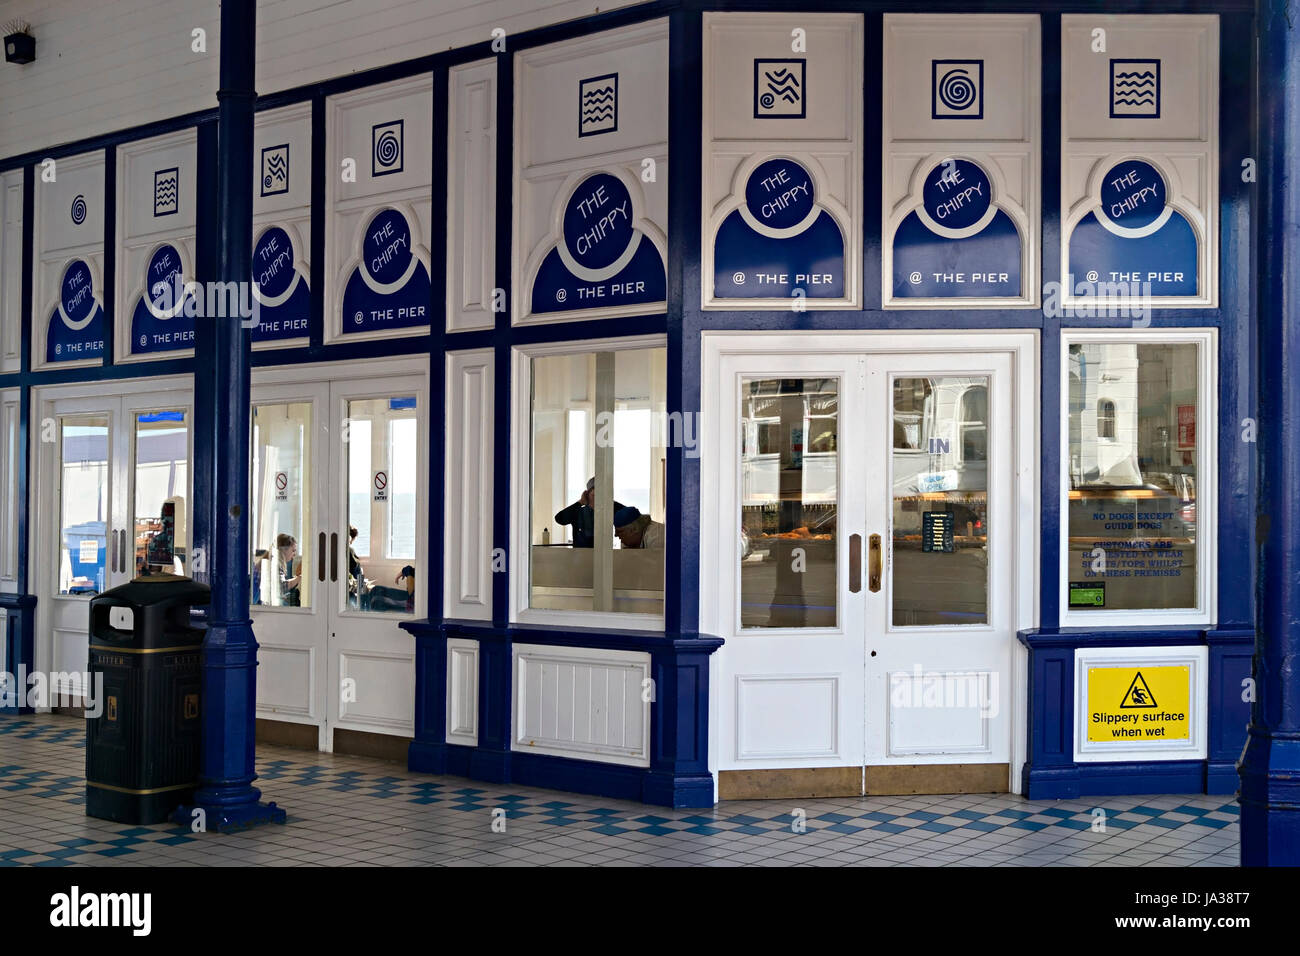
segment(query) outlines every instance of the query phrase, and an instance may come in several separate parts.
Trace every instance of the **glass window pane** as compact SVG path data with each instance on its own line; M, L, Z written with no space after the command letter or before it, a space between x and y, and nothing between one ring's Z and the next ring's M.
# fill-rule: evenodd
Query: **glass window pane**
M530 551L530 607L559 610L663 614L664 529L663 525L666 454L666 349L658 348L544 357L534 360L532 370L531 503L529 523ZM598 533L595 518L601 494L609 494L609 527Z
M414 608L416 570L414 566L417 499L418 410L415 397L390 397L349 401L347 454L348 500L351 545L346 554L346 570L347 604L352 611L411 614Z
M353 418L350 413L347 435L348 463L348 517L350 529L356 529L356 535L352 536L351 547L355 555L364 557L370 555L370 535L371 527L369 501L369 490L371 479L371 454L372 432L371 421L367 418ZM355 402L350 404L350 411L360 404Z
M68 416L60 420L61 481L61 542L58 575L59 594L95 595L105 589L109 478L108 465L109 417L103 416Z
M389 481L390 489L390 512L387 557L397 559L413 560L415 555L416 509L416 474L417 422L412 408L410 417L390 421L390 443L391 453Z
M892 552L892 621L895 626L984 624L988 622L987 377L952 377L898 379L893 383L895 436L892 464L893 499ZM900 427L907 440L900 443Z
M312 602L313 565L320 557L312 552L318 542L310 539L312 495L315 481L311 471L310 442L312 431L310 402L262 404L253 408L252 517L251 533L253 553L251 604L281 607L310 607Z
M1197 606L1197 443L1199 354L1196 344L1087 343L1069 346L1071 386L1079 391L1070 402L1068 606L1074 609L1191 609Z
M185 497L188 486L188 415L179 409L136 413L134 444L135 455L134 470L135 494L134 508L135 576L163 573L184 574L187 554L187 509Z
M837 623L838 379L745 379L741 387L741 502L740 525L741 628L834 627Z

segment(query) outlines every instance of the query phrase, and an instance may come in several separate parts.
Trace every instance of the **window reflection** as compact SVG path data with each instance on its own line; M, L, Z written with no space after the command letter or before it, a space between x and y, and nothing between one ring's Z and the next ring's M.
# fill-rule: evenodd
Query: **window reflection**
M58 577L60 594L94 595L104 590L107 552L109 417L97 416L71 416L60 419L61 484L61 544Z
M984 624L988 619L988 519L987 506L988 378L951 376L936 378L899 378L893 383L895 445L892 462L893 502L892 621L897 626Z
M741 400L741 626L745 628L834 627L837 623L838 379L827 379L749 379L742 381Z
M1069 514L1068 603L1074 609L1157 609L1194 608L1197 604L1197 499L1198 346L1194 344L1078 343L1068 347L1071 393L1069 431Z
M184 496L188 485L188 425L186 412L178 410L161 410L136 414L135 443L134 573L136 577L160 573L185 574L187 555L186 501Z

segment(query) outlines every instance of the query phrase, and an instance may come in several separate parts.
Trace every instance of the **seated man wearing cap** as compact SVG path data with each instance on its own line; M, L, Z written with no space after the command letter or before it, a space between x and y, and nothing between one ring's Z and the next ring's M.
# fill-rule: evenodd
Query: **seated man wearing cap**
M628 506L616 510L614 517L615 533L624 548L661 549L665 547L664 526L660 523L656 522L648 515L644 515L636 507Z
M561 525L573 525L573 546L579 548L593 548L594 534L595 477L591 477L588 482L585 490L578 501L555 514L555 522ZM615 500L614 509L616 513L625 506Z

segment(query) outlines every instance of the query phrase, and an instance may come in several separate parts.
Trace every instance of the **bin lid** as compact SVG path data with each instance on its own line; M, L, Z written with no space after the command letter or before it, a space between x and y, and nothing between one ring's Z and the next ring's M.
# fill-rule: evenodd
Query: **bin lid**
M185 604L192 606L208 605L211 600L211 590L209 586L186 577L169 574L154 574L143 576L102 593L90 601L92 605L107 604L111 606L146 607L151 606Z

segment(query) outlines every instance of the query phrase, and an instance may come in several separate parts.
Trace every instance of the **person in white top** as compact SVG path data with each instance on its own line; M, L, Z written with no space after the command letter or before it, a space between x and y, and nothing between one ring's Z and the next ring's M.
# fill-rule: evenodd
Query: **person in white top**
M623 548L661 549L665 547L665 530L663 524L655 521L648 515L643 515L636 507L628 506L617 510L614 515L615 534L619 539Z

